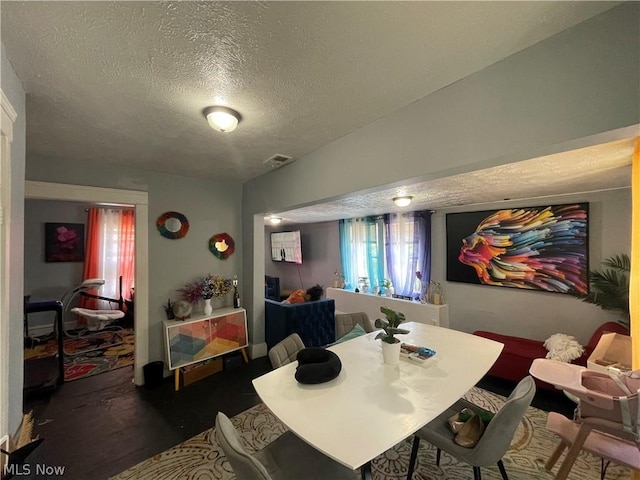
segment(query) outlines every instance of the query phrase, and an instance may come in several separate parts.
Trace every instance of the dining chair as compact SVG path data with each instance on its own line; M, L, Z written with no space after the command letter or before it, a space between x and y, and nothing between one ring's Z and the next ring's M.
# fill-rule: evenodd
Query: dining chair
M366 312L357 312L355 313L344 313L335 315L335 321L336 339L338 339L349 333L358 323L367 333L374 332L374 327Z
M331 459L301 440L288 430L261 450L252 455L245 450L239 435L229 418L224 413L219 412L216 417L215 436L238 480L272 480L287 479L291 480L310 479L354 480L360 477L357 472L346 467Z
M454 442L454 435L449 429L448 418L467 407L477 413L481 413L483 409L463 399L459 400L426 426L416 432L414 439L407 479L411 479L415 465L420 439L424 439L437 447L436 464L439 465L442 450L472 466L474 474L474 480L481 480L481 467L497 464L503 480L509 480L502 461L503 456L509 447L516 429L523 417L532 400L536 390L534 379L530 376L526 376L516 386L500 410L493 416L480 439L473 448L461 447Z
M300 337L296 332L286 337L271 348L268 353L269 359L274 370L280 367L290 363L296 360L299 351L306 347Z

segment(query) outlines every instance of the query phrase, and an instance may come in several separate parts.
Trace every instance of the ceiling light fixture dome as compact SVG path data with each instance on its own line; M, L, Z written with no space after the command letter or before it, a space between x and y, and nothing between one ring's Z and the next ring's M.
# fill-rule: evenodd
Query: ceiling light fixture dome
M240 113L233 109L221 106L211 106L204 109L203 113L212 129L222 132L231 132L236 128L241 118Z
M393 200L394 204L399 207L405 207L410 205L413 197L411 196L397 196L399 197L394 197Z
M281 223L282 219L281 217L271 216L270 218L270 222L275 225Z

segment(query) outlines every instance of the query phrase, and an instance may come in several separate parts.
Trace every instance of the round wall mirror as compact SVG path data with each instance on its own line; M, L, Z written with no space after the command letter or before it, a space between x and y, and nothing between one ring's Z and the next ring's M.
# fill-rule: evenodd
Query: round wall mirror
M222 259L227 259L230 255L234 253L235 248L235 244L232 238L229 234L225 233L220 233L211 237L209 241L209 249L217 258Z
M157 218L156 225L161 235L166 238L173 239L178 239L185 236L189 228L189 223L187 219L183 214L176 212L166 212Z

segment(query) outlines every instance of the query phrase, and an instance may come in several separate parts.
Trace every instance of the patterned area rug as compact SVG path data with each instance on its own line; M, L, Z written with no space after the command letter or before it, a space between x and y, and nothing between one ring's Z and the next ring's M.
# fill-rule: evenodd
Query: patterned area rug
M115 476L110 480L181 480L232 479L236 478L215 439L214 429L210 429ZM546 412L530 407L516 432L511 447L503 459L509 478L513 480L554 479L553 475L544 469L545 462L557 444L557 438L545 428ZM282 434L287 429L262 403L232 418L233 423L240 432L246 447L250 452L258 451ZM418 460L413 480L457 480L473 478L472 468L443 453L439 468L435 463L435 448L423 440L420 444ZM374 480L398 480L406 478L412 440L408 438L372 461L373 476ZM600 459L582 452L574 465L568 478L572 480L596 480L600 478ZM491 411L497 411L504 402L504 398L474 387L466 396L468 400ZM629 470L612 464L607 471L606 480L630 479ZM498 468L494 466L481 469L483 478L489 480L501 480ZM553 472L557 471L563 456L561 458ZM361 477L354 471L354 480ZM375 428L374 420L371 428Z
M64 340L64 348L65 354L64 359L65 381L70 381L133 365L134 361L134 345L135 337L133 329L125 329L115 332L105 332L91 336ZM50 340L30 348L24 348L24 360L42 358L57 354L57 345L55 340ZM112 347L104 347L106 344L119 344ZM77 352L86 351L86 353L77 354Z

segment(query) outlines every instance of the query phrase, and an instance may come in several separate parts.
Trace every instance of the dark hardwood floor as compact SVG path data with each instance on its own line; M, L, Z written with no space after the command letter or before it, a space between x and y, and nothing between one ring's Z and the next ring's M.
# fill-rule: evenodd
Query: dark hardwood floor
M34 433L40 435L45 441L26 459L34 471L36 464L65 467L64 478L95 480L108 478L213 426L216 413L221 410L231 417L260 402L252 386L251 380L271 370L267 357L251 360L248 364L233 362L237 366L225 370L175 392L173 386L173 377L167 379L160 385L151 389L134 386L132 382L133 372L129 367L88 378L65 383L52 395L27 399L24 411L33 411L35 422ZM560 392L539 392L533 404L539 408L570 414L573 406ZM511 392L513 384L485 376L478 386L506 396ZM13 478L55 478L35 474L32 470L32 475L22 475Z
M231 417L251 407L260 401L250 381L272 369L266 356L236 367L227 369L175 392L172 376L152 390L132 384L133 368L129 367L87 378L65 383L53 395L27 399L24 412L33 410L35 422L34 432L45 440L26 460L30 465L42 464L65 467L64 479L106 479L213 426L216 413L221 410ZM52 478L32 474L21 478Z

